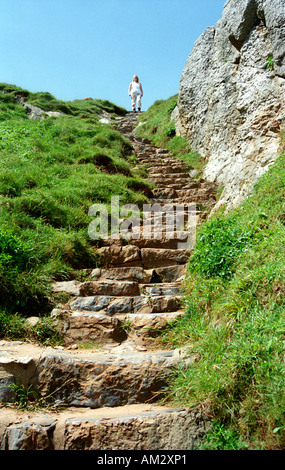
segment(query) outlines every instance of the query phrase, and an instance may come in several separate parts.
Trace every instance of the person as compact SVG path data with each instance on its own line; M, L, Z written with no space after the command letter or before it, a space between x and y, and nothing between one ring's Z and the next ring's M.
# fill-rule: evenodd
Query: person
M132 81L129 86L129 96L131 97L132 109L133 112L136 112L136 104L138 108L138 112L141 112L141 99L143 96L143 91L142 86L137 75L134 75Z

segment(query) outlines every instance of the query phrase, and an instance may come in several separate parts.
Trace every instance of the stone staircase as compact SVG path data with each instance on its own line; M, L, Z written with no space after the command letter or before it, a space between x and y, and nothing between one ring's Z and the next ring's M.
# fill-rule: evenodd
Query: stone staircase
M187 165L170 156L168 152L152 145L150 141L135 135L138 114L128 113L125 117L117 119L114 127L131 141L140 165L144 165L154 186L150 199L151 205L158 204L162 207L152 215L153 223L163 224L168 218L168 208L178 204L183 218L182 225L171 237L166 224L161 237L145 236L140 225L129 240L125 237L130 233L121 233L118 239L107 239L98 250L104 264L99 268L86 270L86 281L55 282L54 292L69 296L69 300L59 308L53 310L52 315L59 325L65 341L64 347L44 348L30 343L1 341L0 346L0 401L9 402L14 398L10 386L19 379L25 388L32 387L43 402L53 407L43 411L23 412L3 406L0 411L0 449L21 449L166 450L185 450L195 448L209 425L200 410L174 409L157 404L169 375L182 360L190 366L193 359L183 350L165 350L156 339L169 323L183 314L183 282L191 247L181 248L189 236L188 221L194 215L189 212L189 204L195 203L198 208L203 207L205 211L194 213L198 220L203 220L215 203L215 188L202 180L197 182L190 178Z

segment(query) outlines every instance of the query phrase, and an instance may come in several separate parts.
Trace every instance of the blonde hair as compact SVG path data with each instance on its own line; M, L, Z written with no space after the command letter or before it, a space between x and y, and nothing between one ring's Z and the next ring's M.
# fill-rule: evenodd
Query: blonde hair
M136 75L133 76L133 82L136 78L137 80L135 81L139 82L139 77Z

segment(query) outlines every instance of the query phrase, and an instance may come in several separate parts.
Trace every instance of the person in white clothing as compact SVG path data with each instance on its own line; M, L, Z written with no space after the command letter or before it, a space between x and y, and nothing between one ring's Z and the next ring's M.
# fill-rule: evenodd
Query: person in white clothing
M138 112L141 112L141 99L143 96L143 91L142 86L137 75L133 75L133 81L130 83L129 88L129 95L131 98L132 107L132 111L136 112L136 104L138 108Z

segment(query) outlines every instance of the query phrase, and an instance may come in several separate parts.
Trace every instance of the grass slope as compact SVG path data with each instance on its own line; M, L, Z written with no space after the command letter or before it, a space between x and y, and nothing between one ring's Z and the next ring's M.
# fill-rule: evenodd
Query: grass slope
M90 206L95 203L110 204L112 194L120 197L120 203L134 203L140 206L147 201L148 186L135 168L136 161L130 143L110 126L99 122L99 115L106 110L113 116L126 114L124 110L107 101L97 100L83 100L65 104L46 93L30 93L15 86L0 84L0 311L0 336L13 337L15 319L22 315L42 314L52 308L51 283L56 280L67 280L79 275L80 270L97 266L100 261L96 253L96 245L88 235L88 226L93 219L87 215ZM45 110L64 111L65 115L58 117L47 117L42 120L29 120L25 110L17 100L20 95L30 102Z
M153 144L169 150L172 154L174 156L180 159L189 165L189 169L195 169L198 175L201 172L205 163L202 157L197 153L191 151L191 147L185 137L177 136L175 130L174 120L171 120L171 115L176 106L178 95L174 95L167 100L157 100L146 112L142 114L138 122L140 125L136 133L142 137L149 138L153 143Z
M207 449L233 450L238 449L285 449L285 381L284 377L285 299L285 158L284 150L277 162L259 181L252 196L239 207L227 214L222 210L199 227L196 247L189 261L185 290L185 316L173 323L162 340L167 347L189 347L193 360L192 364L182 366L173 374L166 392L167 400L173 405L194 407L199 404L208 411L214 422L213 428L202 448ZM167 136L172 98L165 102L158 102L141 119L145 121L148 114L150 121L141 127L144 135L157 141L164 140L171 147L174 137Z

